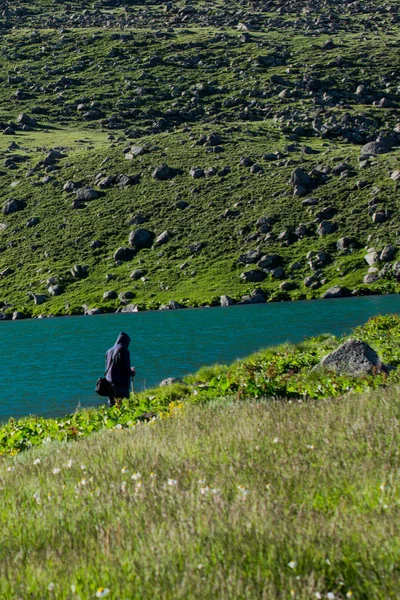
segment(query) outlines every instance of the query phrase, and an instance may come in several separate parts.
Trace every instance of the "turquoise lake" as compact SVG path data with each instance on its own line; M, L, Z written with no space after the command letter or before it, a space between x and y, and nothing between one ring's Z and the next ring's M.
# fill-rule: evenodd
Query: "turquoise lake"
M195 371L203 365L219 362L228 363L264 347L287 341L297 342L306 337L322 333L343 334L377 314L396 313L400 308L400 295L389 295L319 301L307 301L213 308L75 317L0 322L0 350L1 354L0 377L1 394L0 421L32 414L51 416L63 415L73 411L79 406L101 405L102 400L94 391L95 382L104 372L104 353L115 341L120 331L126 331L131 337L131 361L136 368L135 389L141 390L158 384L163 378L181 376Z

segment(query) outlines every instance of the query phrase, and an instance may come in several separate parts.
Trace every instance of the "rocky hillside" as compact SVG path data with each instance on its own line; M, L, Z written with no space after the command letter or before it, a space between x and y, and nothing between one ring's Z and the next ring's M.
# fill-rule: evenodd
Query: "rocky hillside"
M35 0L30 1L3 2L0 18L0 186L2 191L0 234L0 295L2 318L47 314L77 314L107 311L321 297L394 291L400 288L398 189L400 145L399 1L307 1L153 2L102 0L96 2Z

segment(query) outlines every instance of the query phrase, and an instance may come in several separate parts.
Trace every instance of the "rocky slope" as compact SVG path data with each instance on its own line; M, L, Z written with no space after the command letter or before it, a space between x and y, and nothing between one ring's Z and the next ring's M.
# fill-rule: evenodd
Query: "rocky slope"
M44 314L77 314L108 311L303 298L397 291L400 280L398 194L400 133L399 2L163 2L45 2L4 2L0 22L0 186L2 193L0 233L0 299L4 318Z

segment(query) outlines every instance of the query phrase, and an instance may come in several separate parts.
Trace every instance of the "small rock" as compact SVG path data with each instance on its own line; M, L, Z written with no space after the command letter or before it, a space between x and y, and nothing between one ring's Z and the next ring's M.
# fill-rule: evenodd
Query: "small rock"
M230 297L226 295L222 295L220 298L220 306L224 307L226 306L230 306L234 304L234 300Z
M182 379L178 378L170 377L163 380L159 383L159 387L168 387L173 385L177 383L181 383L182 381Z
M110 300L117 299L118 297L118 295L116 291L114 290L110 290L103 293L103 300Z
M320 297L324 299L333 298L339 298L346 297L350 296L350 291L345 287L335 286L330 288Z
M98 192L92 188L85 187L77 190L76 191L76 199L81 202L91 201L96 199L99 198L99 192Z

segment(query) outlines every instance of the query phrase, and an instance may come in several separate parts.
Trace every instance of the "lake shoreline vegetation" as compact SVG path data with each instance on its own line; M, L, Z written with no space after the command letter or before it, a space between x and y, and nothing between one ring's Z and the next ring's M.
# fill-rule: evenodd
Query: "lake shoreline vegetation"
M379 352L390 373L356 378L312 370L324 355L343 341L327 335L265 350L230 365L207 367L171 386L147 390L111 409L103 407L81 411L61 419L28 418L9 422L0 428L0 491L1 495L0 596L6 600L21 598L67 600L141 598L278 598L345 600L378 600L397 597L398 588L400 487L398 483L399 435L400 316L376 316L352 332L352 337L366 341Z
M330 335L322 335L305 340L298 344L285 344L263 350L229 365L218 365L202 367L197 373L189 375L180 380L167 380L165 386L138 392L110 408L105 405L79 410L65 417L51 418L31 416L16 420L12 418L0 427L0 456L14 455L21 451L53 441L61 442L78 440L103 429L133 428L142 422L152 422L169 417L188 405L202 405L223 397L239 400L270 398L276 401L304 402L351 393L361 393L365 391L398 384L400 379L400 317L396 315L372 317L365 325L355 328L351 336L366 342L372 346L382 358L384 364L389 365L389 373L385 372L357 377L314 369L326 355L336 349L348 336L340 338Z

